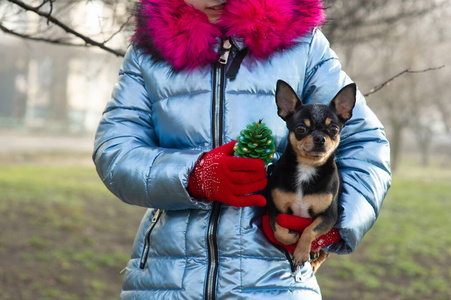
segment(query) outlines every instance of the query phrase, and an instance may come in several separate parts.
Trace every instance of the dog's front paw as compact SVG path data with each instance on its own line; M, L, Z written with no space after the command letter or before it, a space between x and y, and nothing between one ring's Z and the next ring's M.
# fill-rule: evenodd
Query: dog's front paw
M317 260L320 256L320 252L318 251L311 251L310 253L310 257L311 261Z
M323 262L320 262L317 260L313 261L310 262L312 267L313 274L315 274L318 269L322 263Z
M304 265L309 259L310 255L309 251L303 251L299 249L296 249L293 255L294 257L294 261L297 266L304 266Z
M321 250L317 252L312 252L310 253L311 261L310 261L314 275L316 272L322 264L329 256L330 254L327 252L323 250Z
M295 231L290 230L281 226L276 223L275 228L274 235L276 239L280 242L285 245L289 245L295 243L299 238L299 233Z

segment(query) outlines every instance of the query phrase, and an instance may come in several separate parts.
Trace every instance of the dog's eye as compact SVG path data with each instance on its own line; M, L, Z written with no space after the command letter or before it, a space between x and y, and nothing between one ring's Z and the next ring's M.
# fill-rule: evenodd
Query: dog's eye
M336 135L339 131L339 130L338 126L334 125L333 125L329 127L329 132L334 135Z
M296 131L296 133L301 134L307 133L306 132L307 130L305 129L307 128L302 125L298 125L300 126L297 126Z

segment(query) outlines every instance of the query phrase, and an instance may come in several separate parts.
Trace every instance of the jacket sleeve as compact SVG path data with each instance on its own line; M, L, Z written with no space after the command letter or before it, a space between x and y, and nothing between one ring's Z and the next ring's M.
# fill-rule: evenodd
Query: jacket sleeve
M186 189L188 181L188 176L202 153L202 151L170 149L159 147L152 120L152 106L140 68L139 59L132 45L127 52L119 73L119 80L114 88L111 99L108 103L100 121L96 134L93 158L98 173L107 188L115 195L123 201L127 203L145 207L172 209L205 208L207 204L197 201L189 195Z
M389 144L382 125L375 115L367 105L363 96L358 90L357 99L352 118L347 122L341 134L341 141L336 153L336 162L343 180L343 191L339 199L339 218L335 227L339 230L342 241L329 247L329 251L341 254L353 252L367 231L372 227L378 216L382 203L391 183ZM316 30L311 41L308 65L302 98L306 102L319 102L327 105L342 87L352 82L350 78L341 70L341 66L336 55L329 47L328 41L320 31Z

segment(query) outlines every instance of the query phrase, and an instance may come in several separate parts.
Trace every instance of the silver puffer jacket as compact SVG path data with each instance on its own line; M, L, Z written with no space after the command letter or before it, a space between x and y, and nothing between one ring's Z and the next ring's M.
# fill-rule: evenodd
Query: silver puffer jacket
M328 41L319 30L313 30L297 39L289 48L276 49L267 60L257 59L249 52L241 62L235 78L226 77L227 72L246 45L241 38L231 37L233 46L226 65L211 63L192 69L175 68L170 60L153 59L151 51L145 51L137 41L129 48L120 71L120 76L98 128L93 157L98 173L108 189L124 202L149 208L143 218L134 243L131 259L126 268L121 299L321 299L319 287L308 263L293 274L283 251L268 241L261 228L261 218L266 209L259 207L238 208L191 197L187 191L188 176L202 154L220 145L237 139L240 131L248 124L262 119L273 132L277 151L274 163L286 147L287 130L285 124L278 116L274 98L276 82L281 79L289 83L306 103L328 103L339 90L352 81L342 70L336 55L329 47ZM337 225L343 241L328 247L331 252L342 254L353 252L363 236L375 222L390 183L389 146L381 124L369 108L359 91L352 119L348 121L341 135L341 143L336 153L336 161L344 181L344 190L339 201L339 220Z

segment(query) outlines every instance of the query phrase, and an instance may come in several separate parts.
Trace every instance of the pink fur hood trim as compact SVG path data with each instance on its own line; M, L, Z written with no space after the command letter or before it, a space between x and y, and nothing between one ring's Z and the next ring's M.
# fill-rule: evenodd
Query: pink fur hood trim
M183 0L141 0L137 7L136 30L132 40L137 47L150 54L155 62L169 62L175 70L191 70L197 67L213 63L218 58L217 49L219 38L230 37L234 39L243 41L252 56L258 59L268 58L276 52L291 48L295 45L298 38L306 35L315 27L321 25L325 19L323 6L320 0L227 0L222 16L216 24L211 24L205 14L189 5Z

